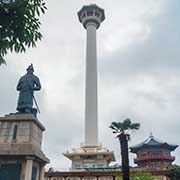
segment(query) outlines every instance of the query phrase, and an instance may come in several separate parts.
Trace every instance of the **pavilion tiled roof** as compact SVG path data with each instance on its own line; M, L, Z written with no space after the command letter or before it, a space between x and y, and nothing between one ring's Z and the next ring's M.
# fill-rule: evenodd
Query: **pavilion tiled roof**
M156 138L151 134L146 140L141 143L130 147L130 151L133 153L137 153L139 151L151 148L159 149L160 148L167 149L171 151L175 150L178 146L179 145L170 144L164 141L162 141Z

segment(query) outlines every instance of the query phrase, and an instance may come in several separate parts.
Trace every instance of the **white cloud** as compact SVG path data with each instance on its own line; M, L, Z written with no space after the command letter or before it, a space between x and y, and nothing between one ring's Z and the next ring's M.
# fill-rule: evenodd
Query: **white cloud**
M145 3L142 1L136 0L138 1L119 1L119 3L112 3L107 9L107 19L105 23L104 31L106 31L102 35L102 39L100 39L101 42L104 47L104 51L102 52L103 56L106 53L110 53L119 49L121 52L124 48L128 48L130 44L136 43L139 41L144 41L148 38L149 38L151 31L150 21L151 19L156 17L162 13L163 13L164 7L164 1L160 0L161 1L150 0Z

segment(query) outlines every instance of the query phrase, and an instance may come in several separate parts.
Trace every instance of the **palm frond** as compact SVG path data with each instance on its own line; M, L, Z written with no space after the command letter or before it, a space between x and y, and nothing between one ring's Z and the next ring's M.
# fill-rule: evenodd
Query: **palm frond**
M123 123L121 122L116 123L118 124L118 127L119 131L123 131Z
M113 130L117 130L118 128L117 127L117 123L116 122L112 122L110 126L108 127L111 128Z
M130 127L130 129L135 130L136 130L140 129L140 123L132 123Z
M122 124L123 124L123 130L128 130L130 127L132 123L130 119L125 119Z
M119 133L119 135L122 134L126 134L128 138L129 141L130 139L129 130L138 130L140 128L140 124L138 123L132 123L130 119L126 119L122 122L112 122L110 126L108 127L111 128L113 131L113 133Z
M118 133L118 124L116 122L112 122L110 126L108 127L111 128L113 131L113 133Z

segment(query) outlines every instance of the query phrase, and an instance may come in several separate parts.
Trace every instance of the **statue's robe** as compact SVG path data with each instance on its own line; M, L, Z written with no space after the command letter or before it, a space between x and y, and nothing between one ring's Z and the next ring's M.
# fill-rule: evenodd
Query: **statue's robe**
M33 97L34 91L39 90L41 89L41 85L38 77L33 74L28 74L27 72L27 74L21 77L19 81L17 86L17 90L20 91L18 101L17 110L20 112L24 112L26 108L27 109L32 110L33 106Z

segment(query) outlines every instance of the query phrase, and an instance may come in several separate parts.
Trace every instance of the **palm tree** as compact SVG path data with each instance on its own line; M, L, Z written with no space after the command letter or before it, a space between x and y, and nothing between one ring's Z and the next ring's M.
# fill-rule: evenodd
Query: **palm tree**
M130 130L138 130L140 128L140 124L138 123L132 123L130 119L126 119L122 122L112 122L110 127L113 131L113 133L117 134L117 138L119 139L121 151L122 167L123 180L130 180L129 171L129 157L128 142L130 139L129 129Z

